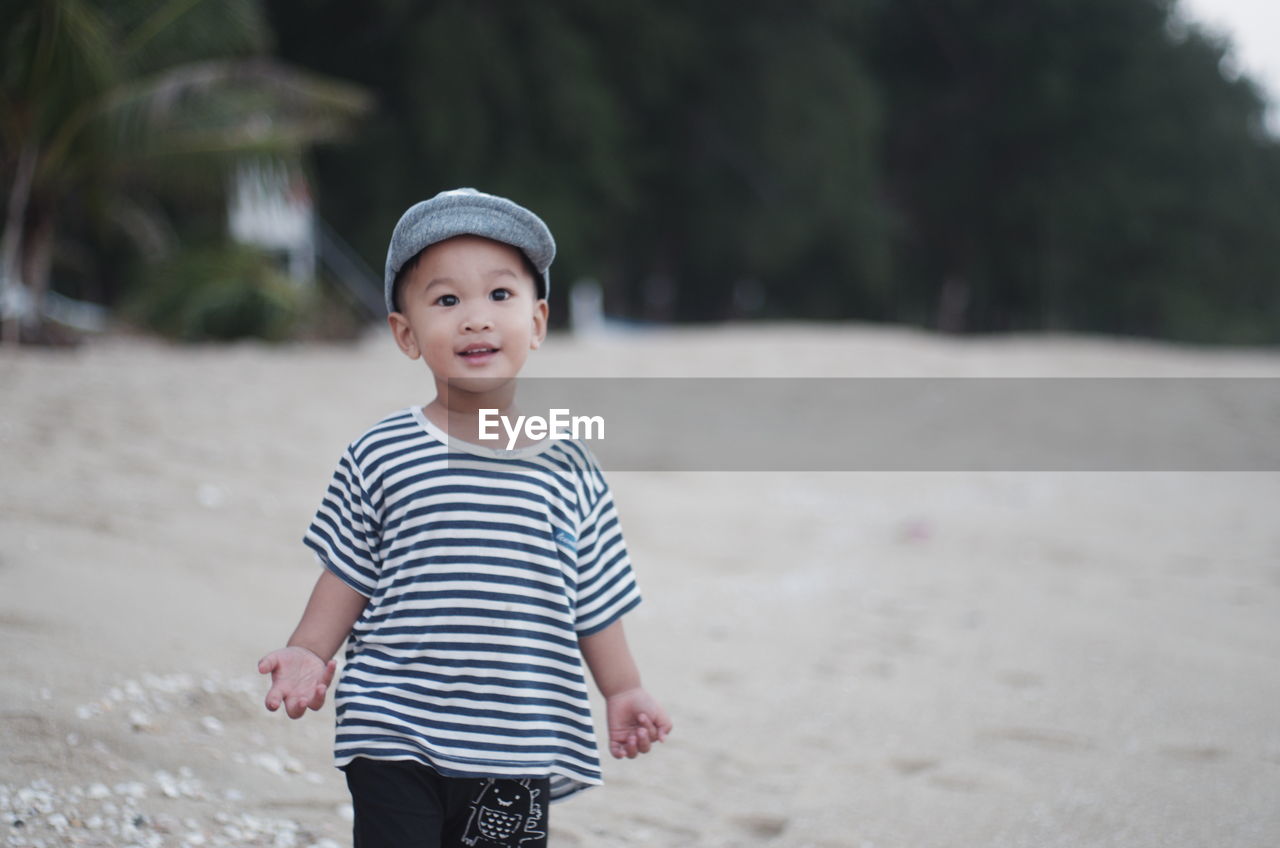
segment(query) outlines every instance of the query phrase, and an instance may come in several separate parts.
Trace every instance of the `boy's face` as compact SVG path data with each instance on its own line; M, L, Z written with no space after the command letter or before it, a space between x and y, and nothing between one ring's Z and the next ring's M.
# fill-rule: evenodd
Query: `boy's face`
M424 251L399 290L399 309L387 319L399 348L412 359L423 358L438 383L448 380L452 387L481 392L518 375L528 356L545 339L548 308L545 299L537 299L536 288L518 248L478 236L458 236L432 245ZM467 386L470 378L478 378L471 387Z

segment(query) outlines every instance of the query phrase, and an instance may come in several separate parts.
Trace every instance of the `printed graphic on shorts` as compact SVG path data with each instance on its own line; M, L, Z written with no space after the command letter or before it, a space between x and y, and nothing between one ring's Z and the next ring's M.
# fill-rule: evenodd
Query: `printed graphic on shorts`
M461 840L464 845L479 848L511 848L526 844L545 845L546 834L542 827L543 807L537 800L542 790L532 788L530 780L489 779L479 794L471 802L471 814Z

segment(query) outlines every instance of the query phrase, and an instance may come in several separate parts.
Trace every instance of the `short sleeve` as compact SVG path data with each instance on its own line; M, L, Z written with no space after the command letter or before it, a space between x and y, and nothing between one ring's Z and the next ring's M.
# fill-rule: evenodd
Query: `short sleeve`
M594 504L583 518L578 537L578 585L575 620L575 629L579 637L590 635L606 628L641 602L641 594L633 574L617 511L610 490L604 486Z
M325 567L362 595L370 597L375 591L380 570L378 554L380 526L350 449L341 458L319 508L303 539L304 543L316 553Z

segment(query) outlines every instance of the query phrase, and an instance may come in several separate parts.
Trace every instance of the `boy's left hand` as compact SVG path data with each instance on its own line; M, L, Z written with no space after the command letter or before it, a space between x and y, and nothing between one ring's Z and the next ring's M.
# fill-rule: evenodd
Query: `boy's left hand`
M606 702L611 755L616 758L634 758L639 754L648 753L654 743L663 742L674 726L663 707L644 688L635 688L607 697Z

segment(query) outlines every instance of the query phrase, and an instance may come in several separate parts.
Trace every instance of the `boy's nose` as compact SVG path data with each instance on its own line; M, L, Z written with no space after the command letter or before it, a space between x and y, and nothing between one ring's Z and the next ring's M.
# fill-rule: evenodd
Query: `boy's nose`
M486 315L478 315L474 314L466 317L462 324L462 331L467 333L489 331L493 329L493 320Z

